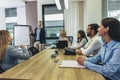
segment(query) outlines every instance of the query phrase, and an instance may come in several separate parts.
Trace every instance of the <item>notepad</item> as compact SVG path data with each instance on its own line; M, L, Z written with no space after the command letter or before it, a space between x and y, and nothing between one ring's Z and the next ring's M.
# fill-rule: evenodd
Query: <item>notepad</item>
M76 60L61 60L59 64L59 67L64 67L77 68L85 68L85 67L79 64L78 63Z

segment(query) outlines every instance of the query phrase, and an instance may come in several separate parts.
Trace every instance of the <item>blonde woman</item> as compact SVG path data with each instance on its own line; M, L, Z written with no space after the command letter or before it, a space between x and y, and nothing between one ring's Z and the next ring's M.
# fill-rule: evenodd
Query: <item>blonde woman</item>
M59 36L59 40L67 40L68 42L68 46L72 45L71 44L67 38L66 36L67 34L65 30L61 30Z
M21 45L20 47L22 48L22 52L20 52L14 47L9 45L10 42L12 38L10 34L7 30L0 30L0 66L4 71L16 65L17 63L18 65L18 59L27 59L31 56L28 51L25 47L26 46Z

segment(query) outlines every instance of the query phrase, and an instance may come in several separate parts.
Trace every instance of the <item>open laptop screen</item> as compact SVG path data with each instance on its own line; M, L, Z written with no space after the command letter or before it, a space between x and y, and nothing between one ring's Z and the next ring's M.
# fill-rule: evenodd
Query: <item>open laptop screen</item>
M63 48L68 47L68 41L64 40L58 40L56 44L56 48L61 49L65 49Z

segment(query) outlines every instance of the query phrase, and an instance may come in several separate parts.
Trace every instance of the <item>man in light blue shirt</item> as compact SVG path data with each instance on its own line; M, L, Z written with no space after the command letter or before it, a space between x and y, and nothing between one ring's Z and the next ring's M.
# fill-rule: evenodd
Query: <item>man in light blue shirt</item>
M103 37L104 40L105 38L105 42L103 46L99 52L98 54L93 57L89 58L84 58L86 57L81 56L77 58L78 63L85 66L85 67L89 69L97 72L101 74L105 77L106 80L120 80L120 60L119 62L120 58L120 23L117 19L113 18L106 18L104 19L103 19L100 26L98 30L98 34Z
M40 36L39 36L41 29L42 28L37 28L36 33L37 33L36 36L36 41L40 41Z

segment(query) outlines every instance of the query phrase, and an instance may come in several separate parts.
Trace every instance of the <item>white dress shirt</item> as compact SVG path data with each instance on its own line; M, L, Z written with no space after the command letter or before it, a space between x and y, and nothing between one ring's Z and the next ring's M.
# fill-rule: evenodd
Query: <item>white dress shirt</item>
M91 54L89 53L93 53L93 55L97 54L101 47L103 43L101 37L96 35L94 37L90 39L84 47L84 49L82 46L81 50L83 54L88 56L89 55Z

